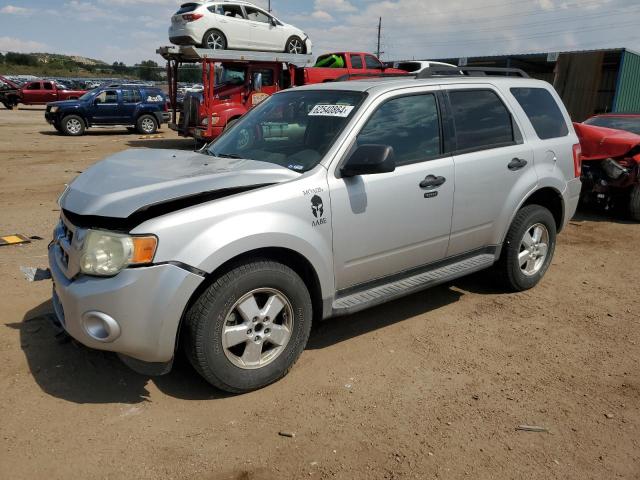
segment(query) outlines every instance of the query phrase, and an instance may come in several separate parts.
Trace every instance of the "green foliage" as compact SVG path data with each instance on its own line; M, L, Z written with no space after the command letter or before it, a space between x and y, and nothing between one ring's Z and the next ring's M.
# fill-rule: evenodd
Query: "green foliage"
M178 71L178 81L188 83L202 83L202 69L200 65L196 64L191 64L186 66L181 67Z
M158 64L154 61L150 60L146 60L141 62L138 66L138 75L140 79L147 81L157 81L161 80L160 70Z
M8 52L5 57L6 63L11 64L25 66L35 66L39 63L36 57L30 54L25 54L14 52Z

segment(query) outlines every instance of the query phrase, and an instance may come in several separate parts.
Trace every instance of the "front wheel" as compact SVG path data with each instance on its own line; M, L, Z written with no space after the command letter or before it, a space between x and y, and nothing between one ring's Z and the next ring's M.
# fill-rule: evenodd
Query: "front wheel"
M285 53L294 54L302 54L306 53L306 47L303 41L299 37L295 36L289 38L286 44L285 49Z
M3 104L7 110L11 110L15 107L14 106L12 103L8 102L3 102Z
M518 212L507 234L503 247L500 259L497 264L497 270L499 277L507 288L513 291L523 291L534 287L542 278L546 272L552 260L556 243L556 226L554 217L549 210L539 205L527 205Z
M85 125L84 121L81 117L74 115L69 115L64 117L60 125L63 133L70 136L80 136L84 134L85 130Z
M636 221L640 221L640 184L637 184L632 187L630 195L629 205L629 209L630 213L632 219Z
M306 346L312 322L312 307L309 293L302 279L290 268L280 263L265 260L244 263L219 278L203 293L186 313L183 343L187 354L196 370L211 384L223 390L234 393L240 393L259 389L282 378L294 364Z

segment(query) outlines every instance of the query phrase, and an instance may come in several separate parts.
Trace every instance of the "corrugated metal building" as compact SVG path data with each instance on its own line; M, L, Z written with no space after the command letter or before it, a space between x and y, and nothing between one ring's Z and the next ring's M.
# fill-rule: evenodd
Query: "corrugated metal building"
M625 48L613 49L539 53L479 57L430 59L465 66L481 66L521 68L534 78L545 80L554 85L564 102L574 121L582 121L596 113L612 112L623 113L640 113L640 54Z

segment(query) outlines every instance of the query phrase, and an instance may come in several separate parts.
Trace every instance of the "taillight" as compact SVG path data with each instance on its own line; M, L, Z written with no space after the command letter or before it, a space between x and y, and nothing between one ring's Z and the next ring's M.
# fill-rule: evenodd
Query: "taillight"
M164 107L164 111L167 112L169 111L169 102L165 102Z
M573 145L574 172L576 178L581 176L582 153L581 146L579 143Z
M204 15L199 13L195 13L193 14L183 14L182 17L185 21L190 22L195 21L203 17Z

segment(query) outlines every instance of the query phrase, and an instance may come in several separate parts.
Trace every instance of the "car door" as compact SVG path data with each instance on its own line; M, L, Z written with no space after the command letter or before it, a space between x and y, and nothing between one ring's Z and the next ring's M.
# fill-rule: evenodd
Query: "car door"
M139 90L136 88L129 88L121 90L122 98L122 103L119 109L119 123L127 125L131 125L135 123L135 117L137 109L142 101L142 97Z
M42 86L42 82L38 81L33 81L35 82L28 83L24 89L26 94L27 103L37 104L38 103L45 103L44 96L44 91Z
M46 103L51 102L58 100L57 95L56 89L54 83L50 81L43 81L42 84L42 103Z
M456 255L495 245L502 241L504 218L510 218L518 205L536 185L537 177L533 163L533 152L528 143L524 142L516 117L512 114L500 92L492 86L475 85L471 87L452 87L445 92L453 123L455 147L454 159L455 169L455 196L451 237L447 256Z
M120 107L119 100L120 96L118 90L113 89L111 90L105 90L97 95L94 100L93 111L93 119L92 123L96 124L109 125L118 124L120 116Z
M365 61L365 65L368 73L382 73L383 69L383 66L379 60L373 56L365 54L364 57Z
M221 13L219 19L220 26L227 40L228 47L238 49L247 49L251 47L251 26L245 17L243 9L240 5L232 4L222 4L217 7Z
M251 26L251 32L250 43L253 48L263 50L283 50L285 46L283 41L282 45L278 45L278 35L271 30L275 29L272 23L271 17L261 10L254 7L245 6L244 8L248 24Z
M454 191L453 158L443 153L436 88L426 91L396 96L389 94L377 104L354 140L356 145L371 144L391 145L394 149L396 168L394 172L338 179L339 166L329 178L334 244L334 263L336 287L340 290L364 284L442 260L446 253L450 233Z

